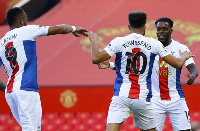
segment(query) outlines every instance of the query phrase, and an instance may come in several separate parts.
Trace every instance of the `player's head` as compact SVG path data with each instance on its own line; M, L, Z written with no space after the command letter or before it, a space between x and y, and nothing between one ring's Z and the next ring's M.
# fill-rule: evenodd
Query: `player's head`
M169 44L169 43L171 40L171 35L173 31L173 22L170 18L164 17L157 19L155 23L156 27L156 31L157 35L159 41L163 43L164 45Z
M7 12L7 17L6 15L7 19L8 25L11 27L15 26L15 28L23 26L26 26L27 24L27 16L23 9L22 9L18 7L16 7L9 9Z
M134 12L130 12L128 15L129 24L129 28L138 29L143 30L145 34L145 27L147 16L145 12L141 11L132 11Z

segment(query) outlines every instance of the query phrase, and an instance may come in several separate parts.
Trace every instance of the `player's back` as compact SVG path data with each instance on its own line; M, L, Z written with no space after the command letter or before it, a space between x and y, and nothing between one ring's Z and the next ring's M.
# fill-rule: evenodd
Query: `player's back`
M116 53L116 60L116 62L115 60L117 76L114 87L114 95L117 96L123 96L136 99L146 99L148 102L152 94L149 94L149 89L151 82L151 73L153 64L155 57L157 54L163 57L169 54L165 51L160 42L152 38L149 38L139 34L133 33L129 35L124 37L118 37L111 41L106 50L114 51L112 52Z
M36 43L35 39L40 36L41 36L42 33L38 30L39 26L31 25L29 26L25 26L18 28L16 28L6 33L4 37L1 39L0 43L1 45L0 50L0 54L1 60L5 68L8 75L7 90L8 93L14 90L23 90L34 91L38 91L37 74L37 64L36 47Z

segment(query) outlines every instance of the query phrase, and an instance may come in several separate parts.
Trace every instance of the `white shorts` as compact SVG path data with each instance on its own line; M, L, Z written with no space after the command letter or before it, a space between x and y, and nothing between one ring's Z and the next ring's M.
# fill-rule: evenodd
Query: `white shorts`
M185 99L181 99L177 100L167 101L156 100L152 100L153 105L155 113L156 130L158 131L162 131L166 117L167 113L169 114L169 117L171 121L174 131L178 131L182 130L191 129L190 121L189 110L186 103Z
M147 102L143 100L135 99L131 99L126 97L114 96L112 98L112 102L110 103L109 112L108 110L107 124L112 123L121 123L125 121L130 115L131 112L133 112L134 116L134 126L144 130L155 128L154 118L154 114L153 109L151 102Z
M18 91L14 91L10 93L6 93L5 97L8 104L14 117L22 128L22 131L34 131L41 130L41 126L42 110L41 105L40 96L38 92L28 91L20 90Z

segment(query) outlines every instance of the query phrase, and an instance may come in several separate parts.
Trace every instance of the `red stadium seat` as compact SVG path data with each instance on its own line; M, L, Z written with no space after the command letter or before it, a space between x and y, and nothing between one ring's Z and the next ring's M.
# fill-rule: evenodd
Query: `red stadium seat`
M58 118L58 113L45 113L43 116L44 119L48 119L50 121L54 120Z
M75 113L52 113L44 114L42 120L42 130L47 131L102 131L106 130L106 121L107 113L103 112L99 112L91 113L93 112L81 113L82 112L77 113L73 112ZM16 121L11 115L12 114L0 114L0 131L21 131L21 128ZM139 131L139 128L134 128L133 125L133 116L131 113L131 115L122 125L120 131ZM169 117L167 116L164 127L163 131L173 131ZM200 119L200 113L198 112L193 112L190 114L191 118L191 122L195 120L199 121Z
M75 113L69 112L71 113L61 113L60 116L61 120L67 122L65 121L70 121L71 120L75 117Z
M107 117L107 113L103 112L95 112L93 113L92 114L92 118L97 120L100 121L105 120Z
M106 125L102 123L98 123L98 124L92 126L91 129L92 129L96 131L105 131L106 129Z
M72 131L73 129L74 128L70 125L68 124L64 124L59 126L59 131Z
M92 115L88 112L84 113L81 112L76 114L76 118L80 120L78 121L82 121L81 122L86 120L90 118L91 116Z
M47 131L55 131L56 127L52 124L49 124L45 125L42 129L42 130Z
M2 125L0 125L0 131L8 131L8 126Z

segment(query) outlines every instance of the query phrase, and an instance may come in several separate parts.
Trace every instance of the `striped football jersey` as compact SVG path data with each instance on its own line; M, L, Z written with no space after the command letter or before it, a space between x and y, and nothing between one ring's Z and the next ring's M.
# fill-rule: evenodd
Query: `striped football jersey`
M140 99L144 100L149 101L152 96L151 91L151 77L153 65L156 55L163 57L169 54L164 48L162 44L158 40L141 35L139 34L133 33L129 35L124 37L117 37L110 42L106 47L104 50L108 53L111 57L116 54L115 65L116 63L116 72L117 76L114 85L114 96L122 96L135 99Z
M6 92L9 93L15 90L20 90L33 91L38 92L37 73L37 66L36 45L36 40L37 38L42 36L46 36L48 32L48 26L29 25L18 28L16 28L6 33L4 37L1 39L0 44L0 57L1 61L3 64L8 76L7 86L6 88Z
M182 68L177 69L169 65L158 56L156 56L153 67L152 74L152 89L153 99L166 100L174 100L182 98L184 98L184 94L182 89L181 87L181 83L180 79L181 71ZM165 48L169 53L170 51L172 55L178 58L180 58L180 55L179 50L181 50L181 52L187 51L191 52L190 51L187 46L184 45L179 43L179 42L172 40L171 44L165 47ZM186 66L194 62L193 58L189 58L185 63L184 65Z

